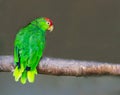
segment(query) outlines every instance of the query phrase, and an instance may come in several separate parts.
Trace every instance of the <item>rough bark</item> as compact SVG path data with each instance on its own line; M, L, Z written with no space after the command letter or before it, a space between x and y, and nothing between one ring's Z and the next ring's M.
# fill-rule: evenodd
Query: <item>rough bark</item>
M90 61L85 61L75 60L65 59L55 58L43 57L40 62L37 69L39 74L55 75L64 76L84 76L101 75L118 75L116 76L120 75L120 65L118 64L106 63ZM14 56L0 56L0 72L12 72L14 70L13 57Z

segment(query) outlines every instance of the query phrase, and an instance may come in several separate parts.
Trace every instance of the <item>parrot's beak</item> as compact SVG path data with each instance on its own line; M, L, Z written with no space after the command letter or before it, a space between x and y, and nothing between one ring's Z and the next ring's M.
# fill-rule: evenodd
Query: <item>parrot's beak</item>
M48 28L48 29L51 33L53 31L54 27L53 25Z

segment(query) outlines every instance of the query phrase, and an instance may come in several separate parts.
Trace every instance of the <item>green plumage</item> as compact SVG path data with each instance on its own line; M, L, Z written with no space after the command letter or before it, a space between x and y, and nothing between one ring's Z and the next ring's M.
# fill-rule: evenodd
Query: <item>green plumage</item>
M19 81L20 78L22 84L25 84L28 78L28 81L32 83L33 81L34 83L34 78L36 73L37 75L37 71L36 68L42 56L45 46L45 41L46 31L50 26L50 25L46 19L47 18L37 18L28 25L23 28L19 30L18 35L17 33L14 45L14 62L16 66L14 71L13 74L14 78L15 76L15 81Z

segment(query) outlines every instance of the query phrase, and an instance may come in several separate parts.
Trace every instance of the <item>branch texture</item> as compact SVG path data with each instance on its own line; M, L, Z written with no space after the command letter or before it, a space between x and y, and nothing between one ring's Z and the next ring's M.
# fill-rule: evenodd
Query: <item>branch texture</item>
M120 65L118 64L105 63L100 62L88 61L72 60L63 59L55 58L43 57L39 64L37 70L38 68L38 73L41 74L53 75L66 76L84 76L101 75L113 75L117 76L120 75ZM0 72L12 72L14 70L13 57L14 56L0 56Z

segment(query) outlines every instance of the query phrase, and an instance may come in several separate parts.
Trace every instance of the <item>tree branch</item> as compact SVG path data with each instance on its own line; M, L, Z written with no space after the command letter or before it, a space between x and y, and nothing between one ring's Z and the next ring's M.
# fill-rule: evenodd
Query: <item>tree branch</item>
M41 74L53 75L70 76L83 76L100 75L120 75L120 65L118 64L105 63L100 62L88 61L72 60L63 59L55 58L43 57L39 64L37 70L38 68L38 73ZM0 56L0 72L10 72L14 70L13 57L14 56Z

